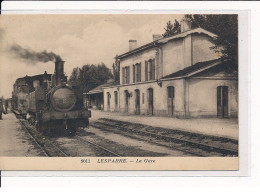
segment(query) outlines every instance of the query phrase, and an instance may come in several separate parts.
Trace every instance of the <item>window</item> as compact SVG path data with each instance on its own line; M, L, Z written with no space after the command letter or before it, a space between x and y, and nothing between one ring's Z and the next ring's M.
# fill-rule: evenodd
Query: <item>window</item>
M123 84L125 84L129 83L130 79L130 68L131 67L127 66L123 68L122 67L122 71L123 81L122 79Z
M137 64L133 65L133 83L137 82L141 82L141 63L135 63Z
M145 81L154 80L155 80L155 59L151 59L147 61L145 61Z

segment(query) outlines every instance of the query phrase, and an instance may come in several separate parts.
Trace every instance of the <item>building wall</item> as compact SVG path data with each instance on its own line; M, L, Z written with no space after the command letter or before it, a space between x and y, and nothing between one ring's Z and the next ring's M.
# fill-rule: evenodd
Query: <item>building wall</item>
M199 62L207 61L216 59L220 57L213 49L210 49L210 47L214 46L214 45L211 40L211 37L208 36L203 34L193 34L192 37L192 64L195 64Z
M215 45L212 42L210 37L204 34L192 34L180 39L170 41L160 46L161 49L155 48L151 48L136 54L134 54L125 58L121 59L120 64L121 68L120 75L120 84L123 84L122 77L123 79L122 73L123 73L122 69L126 66L130 66L130 83L133 83L133 65L141 62L141 81L145 81L145 61L156 58L156 51L160 59L156 59L156 70L155 74L157 79L183 69L187 67L202 61L207 61L219 58L219 55L212 49L209 48ZM163 64L157 64L161 62Z
M117 87L113 87L111 88L104 88L104 110L107 111L108 111L114 112L118 110L120 101L119 102L119 97L118 100L118 106L116 109L115 99L115 95L114 91L115 93L116 91L119 96L119 92ZM111 97L110 98L110 109L109 111L108 103L108 93L109 93Z
M129 92L130 96L128 99L128 113L135 114L135 90L139 88L140 94L140 115L148 115L148 89L153 87L154 101L154 115L159 116L168 116L168 92L167 87L172 86L175 88L175 96L174 105L175 109L174 113L174 117L181 118L189 118L212 117L217 117L217 86L228 86L228 111L229 117L237 117L238 107L238 84L237 80L229 80L205 79L193 78L191 79L184 79L164 81L162 83L162 88L156 83L158 82L153 82L141 84L135 84L126 86L110 88L104 88L104 110L108 112L107 101L107 92L109 92L111 96L110 107L110 111L116 111L115 102L114 91L118 91L118 97L119 101L117 110L120 112L125 112L125 89Z
M124 83L123 82L123 78L122 73L123 73L122 68L124 68L126 66L130 66L130 83L133 83L133 65L141 62L141 81L144 81L145 79L145 61L147 61L150 59L155 59L156 53L156 49L154 48L153 48L146 50L146 51L135 54L129 57L125 58L120 61L120 84Z
M163 76L165 76L177 71L178 71L184 68L184 58L185 58L183 50L183 39L178 39L180 40L171 41L166 44L162 46L163 54Z
M206 79L198 79L194 78L196 79L191 79L187 80L188 94L189 98L187 106L187 111L190 113L186 116L189 117L217 117L217 87L220 86L228 86L228 113L229 117L237 117L238 109L238 81L236 80L228 80Z
M212 49L209 48L213 46L214 46L209 36L202 34L194 34L184 37L186 38L171 41L166 44L162 46L163 58L163 76L165 76L175 72L183 69L187 67L195 64L199 62L207 61L219 58L220 57L218 53L217 53Z
M175 103L176 117L182 118L184 115L183 82L183 80L175 80L166 83L165 81L161 87L156 83L158 82L153 82L141 84L137 84L119 87L119 104L118 111L125 112L125 102L126 104L125 95L125 89L130 93L130 97L128 99L128 113L135 114L136 109L135 108L135 99L136 95L135 90L139 88L140 94L140 115L148 115L148 108L149 104L148 99L149 99L148 94L148 89L151 88L153 89L153 103L154 107L153 111L154 115L161 116L168 116L167 99L167 86L175 86L175 92L176 98ZM114 98L114 92L118 88L104 88L104 103L105 111L108 111L107 102L107 92L111 93L110 111L115 111Z

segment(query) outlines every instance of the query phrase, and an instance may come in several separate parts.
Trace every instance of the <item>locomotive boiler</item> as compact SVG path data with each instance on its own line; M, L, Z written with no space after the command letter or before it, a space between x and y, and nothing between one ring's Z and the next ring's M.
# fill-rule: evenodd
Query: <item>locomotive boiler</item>
M45 80L44 79L41 85L36 79L33 83L35 90L28 94L28 105L27 118L30 123L35 125L37 129L45 134L52 134L61 131L70 136L75 135L77 128L82 127L87 127L89 124L89 119L91 116L91 112L84 106L83 101L83 94L75 87L67 85L67 78L64 73L64 61L59 60L55 62L55 71L51 77L51 81Z

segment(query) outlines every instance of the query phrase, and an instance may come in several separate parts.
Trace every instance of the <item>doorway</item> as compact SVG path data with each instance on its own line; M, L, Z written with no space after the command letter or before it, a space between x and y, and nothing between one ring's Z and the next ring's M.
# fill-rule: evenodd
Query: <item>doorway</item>
M227 118L228 116L228 87L226 86L221 86L217 87L217 117L220 118Z
M174 97L175 99L175 90L173 86L169 86L167 89L168 93L167 99L168 109L168 115L169 117L173 117L174 116L175 104Z
M140 113L140 92L137 88L135 91L135 114L139 115Z
M154 89L150 88L148 90L148 104L149 102L148 107L148 113L149 115L153 115L153 90Z
M110 111L110 102L111 96L109 92L107 94L107 110Z
M115 103L115 111L118 111L118 92L116 91L114 91Z
M125 90L124 94L125 92L125 112L128 112L128 108L129 102L128 103L129 99L129 94L127 90Z

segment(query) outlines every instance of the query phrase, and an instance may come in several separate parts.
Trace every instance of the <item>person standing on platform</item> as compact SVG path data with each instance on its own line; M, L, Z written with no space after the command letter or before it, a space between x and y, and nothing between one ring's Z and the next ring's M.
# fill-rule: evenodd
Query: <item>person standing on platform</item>
M5 110L4 114L8 114L8 100L6 99L4 103L4 108Z
M0 99L0 120L2 120L3 106L3 102L1 97Z

